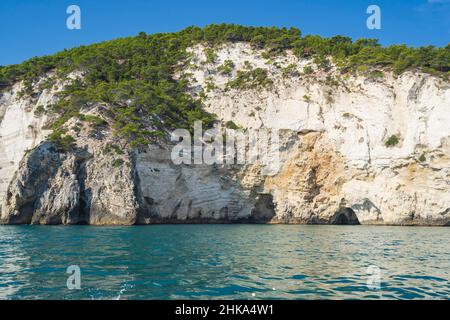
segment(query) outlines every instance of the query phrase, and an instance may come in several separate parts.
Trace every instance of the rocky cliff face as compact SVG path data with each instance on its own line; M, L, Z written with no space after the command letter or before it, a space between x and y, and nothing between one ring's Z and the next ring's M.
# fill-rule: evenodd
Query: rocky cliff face
M192 64L175 76L190 75L191 95L202 96L208 111L215 114L223 123L232 122L240 128L278 130L280 137L280 168L276 174L266 175L260 162L238 165L175 165L170 157L172 146L166 143L128 151L110 147L114 135L107 126L95 127L72 118L66 127L76 139L75 147L63 153L51 142L46 141L46 116L35 116L37 106L51 104L64 82L57 84L34 97L20 97L20 83L0 95L0 179L1 219L3 223L126 225L130 224L240 222L362 224L419 225L449 225L450 219L450 84L434 76L410 71L396 77L388 71L378 74L341 75L335 67L325 70L319 69L311 59L299 59L291 54L269 60L246 44L230 44L217 49L214 61L206 57L204 47L191 48ZM228 86L240 73L257 68L267 70L268 85ZM100 106L94 106L85 113L98 114ZM221 71L226 64L233 66L226 72Z

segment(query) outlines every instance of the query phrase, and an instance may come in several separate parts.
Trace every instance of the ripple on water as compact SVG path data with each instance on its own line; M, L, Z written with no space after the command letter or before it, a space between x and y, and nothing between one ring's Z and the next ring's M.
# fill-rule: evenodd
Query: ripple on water
M319 226L213 225L164 226L99 228L84 226L62 227L0 226L0 299L206 299L210 298L229 299L450 299L450 255L447 245L450 241L450 234L446 228L428 228ZM82 290L68 290L66 268L72 264L79 265L82 271ZM379 286L372 290L367 284L370 276L367 272L369 266L379 267Z

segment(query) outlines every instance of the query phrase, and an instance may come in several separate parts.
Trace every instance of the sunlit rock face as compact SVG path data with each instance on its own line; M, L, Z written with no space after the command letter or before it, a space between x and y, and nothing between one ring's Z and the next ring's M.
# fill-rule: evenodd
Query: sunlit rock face
M31 99L21 98L20 93L23 88L21 84L16 84L12 89L1 94L0 99L0 117L1 121L0 126L0 196L4 196L8 185L14 173L18 168L20 160L24 157L25 151L34 147L43 140L45 133L42 127L46 117L39 118L34 116L34 111L37 105L51 103L54 93L46 90L40 94L36 101L31 101Z
M277 130L280 142L279 155L268 161L281 161L275 174L264 174L264 165L256 162L239 165L174 164L171 158L172 144L155 145L118 154L103 151L114 138L110 128L94 129L83 123L78 131L71 130L77 119L68 122L68 131L77 139L75 149L64 153L59 152L45 139L47 116L34 114L38 106L51 104L64 82L43 91L36 97L28 98L19 96L20 83L0 94L0 196L2 200L2 223L75 224L126 224L240 222L335 224L442 225L450 224L450 84L440 78L419 72L407 72L397 76L386 70L374 78L366 74L342 75L334 65L327 70L319 69L311 59L300 59L288 52L284 56L268 59L246 44L227 44L216 50L216 60L207 62L202 45L191 48L191 63L174 77L189 76L192 95L202 97L206 109L224 123L231 121L240 128L248 130L260 129ZM257 69L266 69L270 85L249 87L229 86L239 72ZM220 72L227 61L232 61L231 72ZM85 113L96 113L97 105ZM305 67L311 67L313 72L305 72Z

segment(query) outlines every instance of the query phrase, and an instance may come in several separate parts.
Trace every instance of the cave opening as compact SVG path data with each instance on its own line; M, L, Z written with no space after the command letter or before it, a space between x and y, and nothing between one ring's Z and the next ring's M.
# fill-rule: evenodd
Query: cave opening
M275 205L273 201L273 197L272 194L259 194L256 201L253 209L251 213L251 220L258 222L267 222L271 220L275 215Z
M332 218L331 219L331 224L336 225L359 225L360 223L357 216L354 211L350 208L343 208L336 212Z

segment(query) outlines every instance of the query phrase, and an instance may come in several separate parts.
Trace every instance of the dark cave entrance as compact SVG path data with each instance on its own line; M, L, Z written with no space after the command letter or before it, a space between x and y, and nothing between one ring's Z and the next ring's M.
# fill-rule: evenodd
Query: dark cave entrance
M259 194L257 198L253 209L251 213L251 220L257 222L267 222L271 220L275 215L275 207L272 194Z
M330 223L334 225L358 225L360 224L358 219L354 211L350 208L343 208L335 213L335 215L331 218Z

